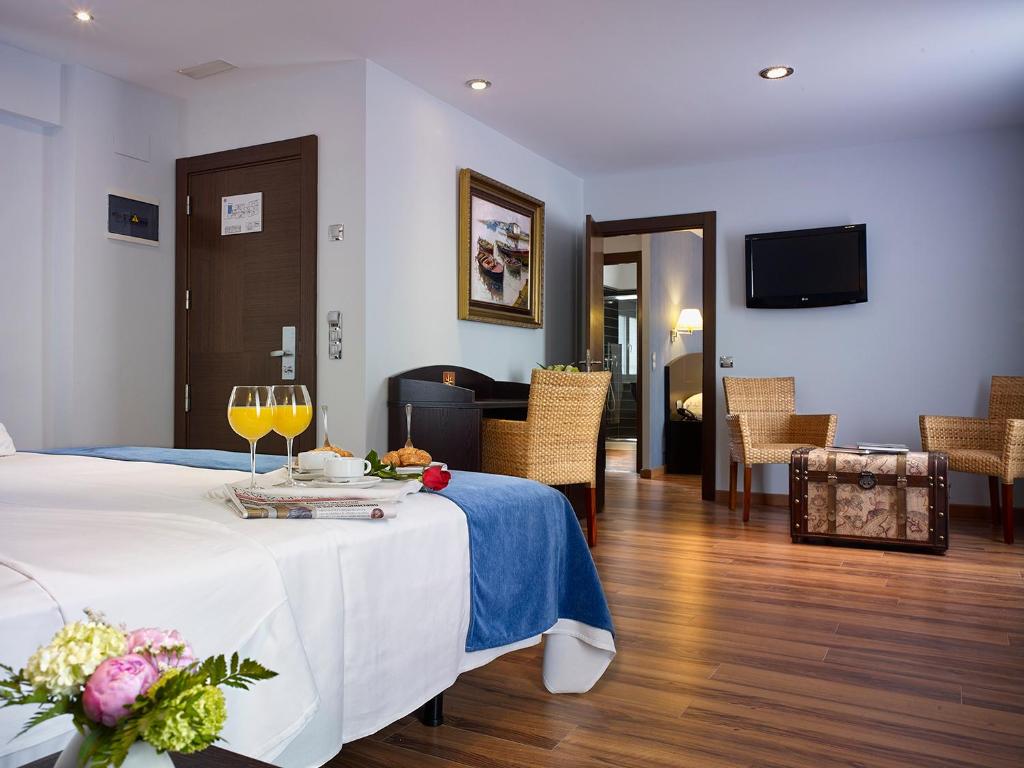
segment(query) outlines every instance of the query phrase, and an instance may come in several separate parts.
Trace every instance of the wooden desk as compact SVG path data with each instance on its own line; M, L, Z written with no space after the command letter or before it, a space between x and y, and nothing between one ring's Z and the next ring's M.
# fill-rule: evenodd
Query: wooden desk
M456 366L431 366L407 371L388 379L388 451L403 447L406 439L405 404L413 404L411 437L416 447L426 450L436 460L446 462L451 469L480 471L482 464L482 420L486 418L526 420L530 384L525 383L498 381L476 371ZM598 511L602 510L604 497L604 456L602 431L597 462ZM441 374L446 371L455 372L455 385L444 385ZM575 508L580 508L576 494L569 494Z

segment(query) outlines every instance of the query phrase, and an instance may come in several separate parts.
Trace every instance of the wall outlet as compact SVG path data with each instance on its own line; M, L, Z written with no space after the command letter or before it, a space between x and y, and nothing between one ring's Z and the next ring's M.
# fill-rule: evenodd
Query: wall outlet
M734 367L734 362L732 356L720 356L719 361L720 368L728 368L730 369Z
M344 224L331 224L328 228L328 238L333 241L344 241Z

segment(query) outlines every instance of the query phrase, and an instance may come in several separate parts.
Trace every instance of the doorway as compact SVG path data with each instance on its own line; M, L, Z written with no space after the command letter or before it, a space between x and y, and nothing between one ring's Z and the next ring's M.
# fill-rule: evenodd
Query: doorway
M316 403L317 136L304 137L177 160L176 171L176 278L175 447L240 451L242 441L228 426L225 414L231 388L236 385L303 383ZM284 439L272 432L259 441L260 453L285 453ZM295 440L296 452L314 447L314 430L308 430Z
M633 245L629 237L606 240L603 265L604 330L603 365L612 375L604 416L605 428L606 471L639 473L642 467L639 443L641 430L638 407L640 397L638 376L641 323L642 253L638 250L622 250L617 243L625 247Z
M716 412L715 331L715 275L716 212L701 213L599 222L588 216L586 223L587 285L587 327L583 357L612 372L613 384L605 414L602 464L609 470L621 465L621 443L606 439L620 433L628 403L622 391L631 384L623 365L622 332L612 333L610 316L623 314L610 310L609 300L619 302L625 294L606 283L606 269L637 261L635 421L637 446L635 466L645 478L658 475L673 467L675 471L698 472L702 499L715 500L716 437L713 419ZM673 282L663 274L654 274L652 264L664 264L669 251L687 251L692 269ZM709 413L709 428L703 429L702 412ZM686 448L685 463L680 465L679 446ZM644 284L652 293L644 298Z

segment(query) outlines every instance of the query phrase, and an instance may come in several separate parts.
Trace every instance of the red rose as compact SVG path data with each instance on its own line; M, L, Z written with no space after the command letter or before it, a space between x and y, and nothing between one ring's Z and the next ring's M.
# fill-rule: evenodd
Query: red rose
M423 485L429 489L435 491L443 490L449 483L451 479L451 473L442 467L436 465L432 465L425 468L422 478Z

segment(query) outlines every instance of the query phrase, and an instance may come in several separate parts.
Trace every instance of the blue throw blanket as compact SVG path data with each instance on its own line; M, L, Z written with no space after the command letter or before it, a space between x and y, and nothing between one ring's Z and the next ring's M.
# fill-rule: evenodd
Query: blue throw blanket
M466 645L467 652L493 648L535 636L551 628L558 619L570 619L614 633L611 617L597 571L572 507L564 494L534 481L518 478L453 470L451 483L440 493L456 503L467 515L471 561L471 619Z
M126 461L151 462L210 469L250 471L250 454L208 449L175 449L131 446L114 446L112 447L93 447L53 449L39 452L44 454L86 456ZM284 466L285 456L257 454L256 461L256 470L260 473L269 472Z
M560 619L570 619L615 633L600 579L571 505L563 494L545 485L519 478L453 470L451 484L440 493L462 508L467 518L471 563L471 618L466 644L466 651L490 649L533 637L551 628ZM161 463L203 468L249 471L249 454L214 450L125 447L52 449L42 453ZM267 472L283 466L285 457L257 454L257 472Z

